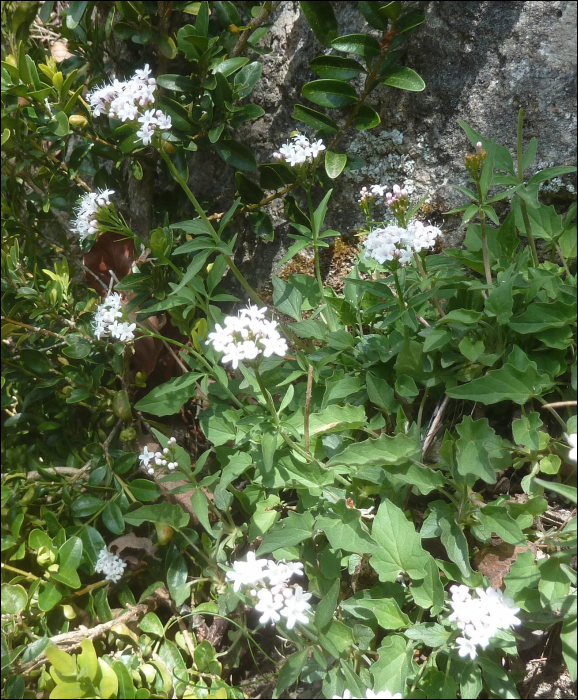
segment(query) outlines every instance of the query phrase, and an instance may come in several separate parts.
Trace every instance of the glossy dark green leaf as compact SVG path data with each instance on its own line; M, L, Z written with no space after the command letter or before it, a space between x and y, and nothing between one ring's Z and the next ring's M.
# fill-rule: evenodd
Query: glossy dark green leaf
M284 163L274 163L266 164L259 167L260 175L260 186L264 189L276 190L282 188L295 182L297 178L296 172Z
M342 80L350 80L366 70L362 65L353 59L332 55L315 57L310 63L311 70L322 78Z
M396 27L397 33L404 33L409 31L422 24L425 20L425 16L423 12L419 10L415 10L405 14L399 18Z
M354 123L355 128L359 130L364 130L374 128L380 124L381 119L378 113L370 106L365 104L361 106L356 115Z
M75 1L71 2L71 3L66 16L66 25L68 29L75 29L80 22L88 4L89 3L85 0L81 1Z
M161 416L172 415L179 412L184 404L197 393L197 384L200 374L191 372L178 377L173 378L157 387L135 404L134 409L144 411L156 416Z
M373 0L367 1L359 0L358 5L359 9L366 20L371 26L382 31L386 31L388 24L388 18L378 11L385 3L381 0Z
M244 203L257 204L265 197L263 190L255 183L242 173L236 171L235 176L235 180L238 193Z
M302 89L303 95L312 102L321 106L329 108L341 108L351 104L357 101L358 97L354 88L346 82L335 80L320 79L305 84Z
M193 80L184 76L176 74L165 74L157 77L157 84L161 87L178 92L190 92L198 87L198 81Z
M102 517L103 523L110 532L119 535L124 531L125 525L121 510L116 502L110 501L102 513Z
M294 106L293 118L317 129L323 130L330 133L337 133L339 128L335 121L326 115L311 108L298 104Z
M135 498L140 501L143 502L153 501L161 495L161 491L155 483L146 479L135 479L128 484L128 487Z
M412 69L407 67L400 66L392 68L380 77L380 83L408 91L423 91L425 88L425 83L421 77Z
M225 76L229 76L241 68L249 62L249 59L245 57L236 57L223 60L212 70L216 73L220 73Z
M105 502L98 498L89 494L84 494L72 502L71 506L71 510L74 517L83 518L88 517L97 513L105 507Z
M233 82L234 86L234 91L238 98L244 98L249 95L260 78L262 74L263 66L261 62L255 61L246 65L238 72L236 74Z
M258 211L249 213L249 223L252 230L259 238L268 241L272 241L274 237L274 227L270 215L263 211Z
M309 1L298 3L304 15L316 38L325 46L330 47L332 39L336 38L339 30L337 21L333 10L332 3L328 1Z
M190 516L181 509L180 505L165 503L143 506L124 514L124 519L127 523L137 526L147 521L164 523L176 529L186 527L189 522Z
M227 140L221 140L213 145L218 154L227 164L240 170L250 171L257 168L257 162L253 153L248 147L232 139Z
M379 55L381 51L379 43L376 38L367 34L351 34L338 37L331 42L331 46L336 50L360 56L369 59Z

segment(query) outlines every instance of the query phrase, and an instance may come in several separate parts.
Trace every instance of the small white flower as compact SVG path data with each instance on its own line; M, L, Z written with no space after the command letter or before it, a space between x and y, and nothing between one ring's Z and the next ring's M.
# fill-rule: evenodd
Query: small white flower
M154 453L153 453L149 451L147 446L145 446L142 453L139 455L139 459L143 467L148 467L149 463L153 458L154 460Z
M150 475L154 475L154 468L150 467L148 469L148 474Z
M267 589L262 589L257 592L257 596L259 601L255 606L256 610L262 613L259 622L262 624L266 624L269 622L278 622L280 618L279 610L283 607L284 600L282 595L274 594Z
M284 607L280 610L281 614L286 620L287 629L292 629L298 621L305 625L310 621L306 614L312 607L308 602L311 597L311 593L305 593L300 585L296 585L294 591L291 589L287 589L283 592L284 602Z
M477 656L476 644L472 641L463 637L460 637L455 640L458 646L458 653L460 657L464 657L469 656L471 660L474 660Z
M261 581L264 576L263 568L269 563L264 559L256 559L255 552L247 552L246 561L239 560L234 563L231 571L227 572L226 579L233 582L233 588L234 592L238 592L242 586L252 586Z
M126 563L118 556L109 552L105 546L99 553L95 567L95 572L104 574L105 578L115 583L118 583L122 576L126 567Z

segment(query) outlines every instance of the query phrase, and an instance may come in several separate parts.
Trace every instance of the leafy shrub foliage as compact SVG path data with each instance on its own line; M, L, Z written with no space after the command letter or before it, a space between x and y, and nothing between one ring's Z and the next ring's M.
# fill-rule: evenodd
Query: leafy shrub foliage
M5 2L2 11L2 323L2 552L2 669L5 697L250 698L257 683L277 698L299 682L316 697L519 697L510 664L522 640L542 629L559 636L569 674L576 679L576 528L574 479L576 464L576 204L563 213L541 201L541 183L574 171L570 166L535 170L536 138L525 144L521 111L515 152L459 123L473 147L463 157L469 181L458 188L467 202L447 215L461 214L467 228L463 248L443 249L441 231L424 221L426 197L413 201L402 187L368 182L359 197L360 242L368 239L338 291L325 283L321 256L342 233L325 226L335 178L364 164L342 145L348 131L377 128L381 116L365 102L374 89L422 91L423 79L404 62L404 47L425 20L421 12L402 2L358 2L367 31L342 35L330 2L300 2L303 17L326 50L310 62L316 78L304 84L292 116L309 132L295 135L263 164L235 130L265 113L250 95L262 77L267 32L279 2L131 2L57 3ZM282 198L293 241L281 265L310 250L313 272L272 275L272 296L255 290L235 262L238 225L245 221L257 239L271 241L275 230L266 205ZM212 150L235 175L237 196L224 214L194 195L188 166ZM106 96L98 116L90 96L105 85L135 107L125 119ZM148 226L129 200L136 191L152 212ZM483 562L492 554L507 562L498 574ZM51 55L47 40L57 40L67 57Z

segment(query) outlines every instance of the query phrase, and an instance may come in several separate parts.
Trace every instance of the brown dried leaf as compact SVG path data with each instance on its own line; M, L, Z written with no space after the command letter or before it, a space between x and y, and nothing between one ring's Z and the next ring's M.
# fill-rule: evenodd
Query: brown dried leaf
M136 536L133 532L128 534L121 536L112 541L109 546L111 552L115 547L117 556L135 566L139 564L143 555L147 555L154 559L159 560L155 555L157 548L149 538Z
M479 571L488 578L492 587L497 588L501 587L504 578L510 571L511 566L519 553L527 550L529 546L516 546L503 542L501 544L488 547L477 552L473 560L474 568Z

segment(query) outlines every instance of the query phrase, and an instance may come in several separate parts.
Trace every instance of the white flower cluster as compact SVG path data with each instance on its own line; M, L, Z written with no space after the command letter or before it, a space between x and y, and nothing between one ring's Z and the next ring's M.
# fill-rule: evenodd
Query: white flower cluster
M111 205L110 196L114 194L114 190L105 189L94 192L88 192L81 197L79 201L75 212L76 217L72 225L72 230L77 234L82 242L87 236L98 233L98 226L97 215L98 209Z
M367 689L364 697L368 700L397 700L402 698L402 693L397 693L393 694L388 690L377 692L377 693L371 689ZM346 689L342 696L334 695L332 696L333 700L350 700L358 697L359 696L352 695L350 690Z
M297 134L290 140L281 146L278 152L273 153L273 157L278 160L284 160L291 166L300 165L307 162L313 162L322 151L327 149L322 140L310 141L304 134Z
M310 621L306 613L312 608L308 601L312 594L304 592L302 587L298 585L290 586L289 582L293 575L303 576L303 566L301 562L293 563L277 562L264 559L256 559L254 552L249 552L245 561L236 561L231 571L227 572L226 578L233 583L233 589L236 593L244 586L251 586L250 595L257 599L255 609L262 614L258 622L265 624L269 622L276 623L283 617L289 630L298 622L306 624Z
M171 472L178 467L178 463L174 454L174 448L176 444L176 437L171 437L168 441L168 446L161 451L153 452L148 450L148 446L145 446L143 452L138 456L141 463L141 465L147 468L147 474L154 475L154 467L148 465L153 463L157 466L166 466Z
M93 323L94 331L96 338L100 340L102 336L110 335L113 338L124 342L133 340L135 336L136 323L118 320L123 318L122 307L122 300L121 295L115 292L110 292L102 303L98 307Z
M476 645L484 649L490 644L491 639L499 630L503 630L522 624L516 615L521 609L514 605L513 599L505 598L500 590L489 587L485 590L481 588L476 588L477 598L473 597L469 588L464 585L453 585L450 589L452 600L450 604L454 610L448 619L455 622L464 635L456 640L459 648L458 652L461 657L469 656L473 661L477 655Z
M261 354L268 357L274 354L284 356L288 350L287 342L277 330L277 323L263 318L268 309L250 305L247 308L240 310L238 316L229 316L224 319L224 327L217 323L214 331L208 335L209 341L217 352L224 352L223 363L231 362L234 369L238 367L238 362L246 359L252 360Z
M100 552L98 556L94 572L104 574L105 578L115 583L118 583L122 576L126 567L126 562L122 560L119 556L113 554L105 547Z
M575 434L567 434L567 441L571 448L568 454L568 459L576 463L578 459L578 434L574 433Z
M413 221L405 228L395 225L391 225L373 230L365 241L365 250L366 256L371 257L381 264L387 261L398 260L400 264L406 264L412 261L414 252L418 253L423 250L433 248L436 240L441 233L440 229L431 225L425 225L419 221Z
M171 117L158 110L152 108L148 110L143 109L154 104L155 99L156 83L155 79L150 77L151 71L147 63L144 68L137 70L133 76L127 81L120 81L116 79L110 84L97 88L87 95L87 100L93 109L95 118L104 113L113 118L123 121L139 122L140 127L136 134L142 141L145 146L150 144L153 134L157 127L164 131L170 130L172 126Z

